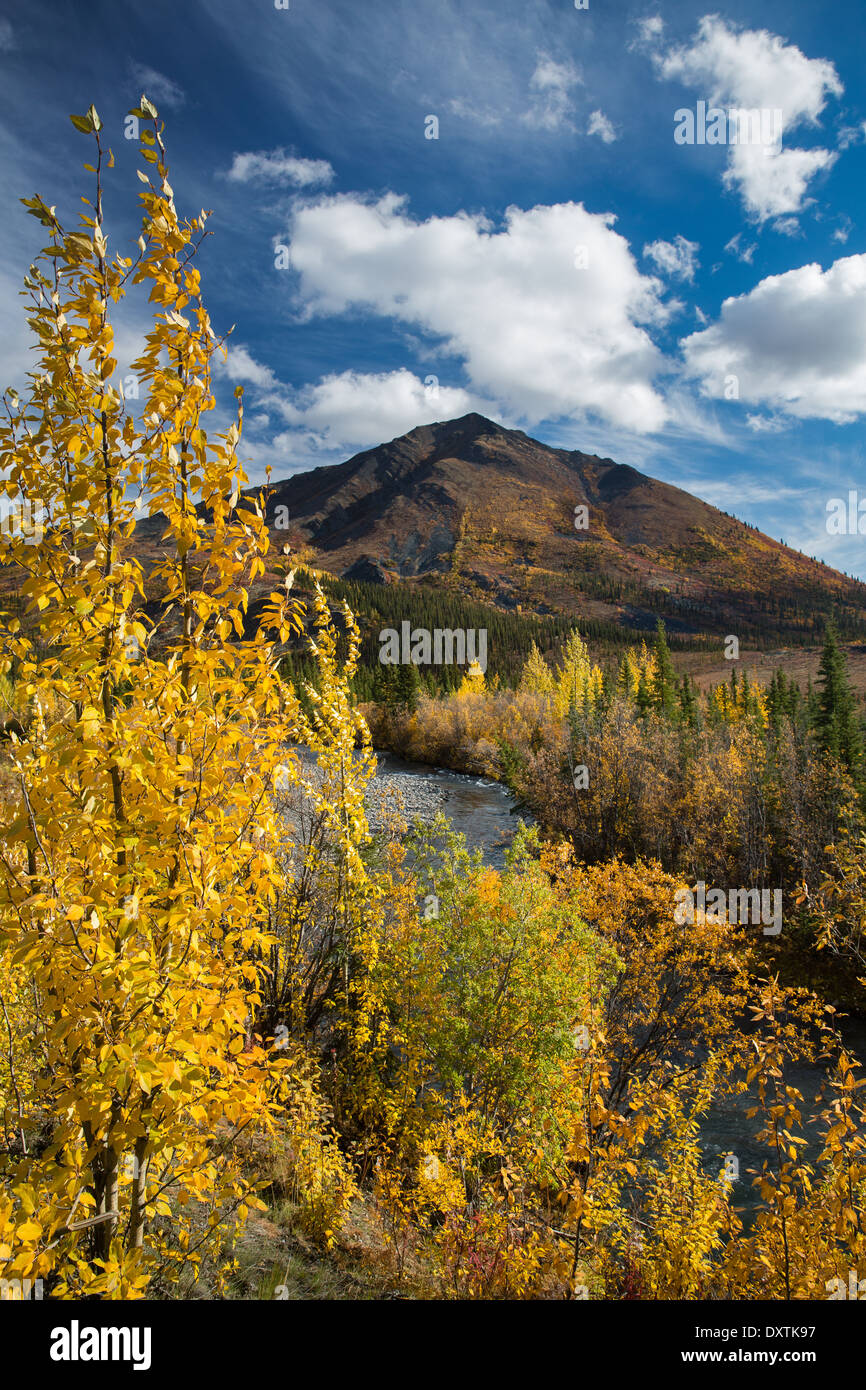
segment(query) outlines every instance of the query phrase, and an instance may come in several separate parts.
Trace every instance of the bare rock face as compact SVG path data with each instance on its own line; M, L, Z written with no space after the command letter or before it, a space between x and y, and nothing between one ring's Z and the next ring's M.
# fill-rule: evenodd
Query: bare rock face
M384 584L391 582L392 576L382 566L379 562L367 555L363 555L345 570L342 577L351 580Z

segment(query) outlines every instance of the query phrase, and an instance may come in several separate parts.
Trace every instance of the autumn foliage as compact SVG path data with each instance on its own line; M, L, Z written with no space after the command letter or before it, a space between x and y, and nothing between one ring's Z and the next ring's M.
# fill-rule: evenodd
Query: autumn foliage
M674 896L692 874L795 878L821 948L862 964L862 841L854 835L827 857L818 846L859 815L851 768L805 755L796 722L741 686L698 703L674 683L662 643L626 659L614 682L594 666L575 632L554 667L533 649L517 691L490 689L476 668L450 697L369 716L413 753L507 776L541 824L519 829L501 872L472 857L444 821L369 833L363 793L376 768L369 725L351 698L360 640L352 616L317 589L305 614L291 586L260 592L269 546L263 498L248 489L238 451L243 413L222 433L206 434L219 342L204 308L195 260L208 218L178 216L157 112L142 99L141 237L134 257L111 251L103 210L104 177L112 165L94 109L73 121L94 143L91 202L73 231L39 198L27 202L49 243L25 282L38 359L25 400L7 392L0 442L5 493L43 502L44 534L10 540L0 555L8 594L0 641L0 694L16 712L3 755L9 793L0 813L0 1277L43 1278L54 1299L172 1297L210 1268L216 1293L232 1291L234 1239L278 1188L291 1196L310 1241L332 1250L359 1203L381 1233L377 1276L421 1298L818 1298L866 1256L863 1082L833 1029L833 1012L801 985L781 982L747 929L702 914L678 923ZM707 1163L699 1136L711 1106L748 1095L763 1155L749 1216L720 1159ZM134 366L143 398L127 402L119 376L111 310L129 290L147 294L154 317ZM299 690L279 673L287 639L306 630L317 679ZM827 1063L827 1093L811 1110L785 1073L797 1058ZM146 574L130 543L141 512L162 518L159 558ZM573 774L578 763L592 770L582 801Z

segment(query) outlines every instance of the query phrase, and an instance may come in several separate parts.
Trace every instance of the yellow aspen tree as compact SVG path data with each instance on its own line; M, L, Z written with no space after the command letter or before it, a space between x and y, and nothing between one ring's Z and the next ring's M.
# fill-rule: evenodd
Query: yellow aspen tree
M534 641L526 661L523 667L519 684L519 691L533 694L552 695L556 687L554 675Z
M569 636L563 647L561 658L561 667L558 678L557 699L557 709L560 714L564 714L571 705L579 707L582 703L590 676L591 668L587 648L578 630L576 628Z
M458 694L483 694L486 690L484 673L477 661L472 661L468 667L459 687Z
M242 416L211 441L202 424L214 404L210 373L219 345L203 303L195 259L208 214L182 221L176 210L157 111L142 97L142 232L135 257L111 253L103 208L103 179L113 163L94 107L72 122L93 140L92 197L73 232L40 197L24 200L49 242L24 282L38 357L25 401L7 392L0 436L0 465L7 496L39 501L42 534L11 537L0 555L27 609L0 627L0 666L26 694L31 718L10 746L16 795L0 811L0 932L4 977L29 999L29 1022L10 1017L0 1162L6 1193L0 1216L0 1275L48 1277L53 1296L140 1297L154 1273L171 1280L204 1240L257 1202L235 1154L239 1134L276 1129L294 1063L250 1029L260 996L260 960L267 956L266 907L276 888L274 775L297 728L297 702L278 675L278 645L300 626L289 586L270 595L254 636L246 628L249 588L265 571L268 536L261 499L241 491L246 480L237 452ZM134 368L141 395L136 416L124 396L115 355L112 309L132 284L148 294L155 315ZM131 549L140 504L161 524L154 569L148 577Z

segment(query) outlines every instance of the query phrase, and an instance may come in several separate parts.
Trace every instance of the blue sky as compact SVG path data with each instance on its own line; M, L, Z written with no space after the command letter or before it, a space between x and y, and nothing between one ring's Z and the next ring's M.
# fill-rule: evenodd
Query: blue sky
M95 102L118 162L105 201L117 251L137 238L135 142L124 138L124 115L144 90L161 111L179 209L215 212L200 266L214 326L235 329L218 390L221 421L228 418L235 383L245 386L244 458L253 481L348 457L427 421L479 411L551 443L612 457L684 488L839 568L866 578L863 538L827 534L827 502L856 489L866 499L862 419L866 410L866 101L862 59L866 13L858 3L667 4L561 0L290 0L286 10L267 0L85 0L0 0L0 155L4 216L0 232L0 377L20 387L27 364L27 332L16 290L40 243L40 230L16 200L38 192L72 223L86 185L87 144L66 119ZM132 360L148 306L128 301L120 323L119 357ZM764 128L733 144L727 113L733 108L766 113ZM702 104L721 143L677 143Z

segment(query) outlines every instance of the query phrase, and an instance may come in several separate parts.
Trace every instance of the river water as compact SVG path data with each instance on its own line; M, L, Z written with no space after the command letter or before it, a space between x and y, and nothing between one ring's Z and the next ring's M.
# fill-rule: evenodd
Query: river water
M386 752L377 752L377 773L372 794L368 798L368 813L372 829L379 824L378 808L394 796L402 807L407 820L428 820L440 810L446 815L453 829L465 837L467 849L482 851L485 863L496 868L504 867L505 853L513 838L519 822L510 793L498 783L480 777L408 762ZM532 821L528 813L522 813L524 821Z
M464 834L469 850L480 848L486 863L497 868L503 867L505 850L512 839L519 820L511 796L501 785L483 778L407 762L389 753L377 753L377 773L369 800L371 829L378 825L377 803L398 796L407 820L431 818L440 809L449 819L454 830ZM753 1140L757 1120L749 1119L746 1112L754 1103L754 1098L746 1094L714 1106L702 1124L701 1135L705 1169L717 1175L722 1164L721 1155L732 1153L738 1161L740 1176L733 1193L735 1204L748 1213L755 1203L750 1177L759 1169L767 1151ZM806 1114L821 1091L825 1073L821 1067L805 1063L791 1065L786 1072L785 1083L802 1091ZM847 1048L862 1060L866 1055L866 1019L846 1019L840 1027Z

